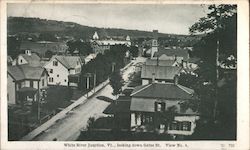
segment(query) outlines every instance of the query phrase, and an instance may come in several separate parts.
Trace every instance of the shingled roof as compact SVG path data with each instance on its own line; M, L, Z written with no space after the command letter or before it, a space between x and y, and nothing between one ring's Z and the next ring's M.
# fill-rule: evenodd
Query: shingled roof
M183 58L183 60L186 61L189 59L189 54L187 49L159 49L159 51L154 54L156 58L157 56L160 57L165 54L165 55L170 56L184 57Z
M194 90L178 84L170 83L153 83L146 85L135 88L131 95L133 97L152 98L166 99L170 100L183 99L183 100L194 99L193 94L194 94Z
M175 60L165 60L157 59L159 60L155 59L147 59L145 63L147 65L152 65L157 66L155 65L162 66L173 66L173 65L175 62Z
M18 65L16 66L8 66L7 71L14 79L15 80L17 81L27 79L40 80L40 79L42 75L45 70L44 68L40 67L34 67L27 65Z
M41 66L40 60L42 59L35 53L31 53L30 55L26 54L20 54L20 56L21 56L27 61L29 65L34 67Z
M165 66L149 65L143 65L141 73L141 78L148 79L152 79L152 74L155 73L155 79L156 79L173 80L175 76L179 74L180 73L182 68L181 67L173 66Z
M77 61L80 61L78 60L82 61L82 59L78 56L70 56L58 55L54 55L51 59L51 60L56 59L61 63L68 69L75 68L76 64L77 66ZM81 63L83 62L78 62Z

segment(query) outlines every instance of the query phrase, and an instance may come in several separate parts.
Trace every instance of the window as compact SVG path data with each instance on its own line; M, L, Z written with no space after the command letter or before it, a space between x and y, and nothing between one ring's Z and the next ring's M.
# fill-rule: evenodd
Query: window
M58 61L53 61L53 66L58 66Z
M66 78L64 81L67 82Z
M160 112L165 111L165 103L163 102L155 102L155 110L156 112Z
M33 87L33 81L30 81L30 87Z
M50 69L50 73L53 73L53 69Z
M191 129L191 122L185 121L186 122L182 122L182 130L186 131L190 131Z
M77 60L77 65L79 65L79 62Z
M59 74L57 74L57 77L59 77Z
M49 77L49 82L53 82L53 77Z
M42 79L42 86L44 86L44 79Z
M170 130L176 130L187 131L191 131L191 122L185 121L181 122L176 121L172 122L170 126Z
M22 63L22 59L20 59L20 63Z

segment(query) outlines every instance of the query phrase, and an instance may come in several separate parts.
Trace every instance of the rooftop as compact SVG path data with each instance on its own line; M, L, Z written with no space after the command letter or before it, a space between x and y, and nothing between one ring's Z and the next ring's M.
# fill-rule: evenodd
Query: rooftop
M141 73L141 78L148 79L152 79L152 74L155 73L155 79L156 79L173 80L175 76L179 74L180 73L182 69L181 67L173 66L165 66L149 65L143 65Z
M17 65L15 66L8 66L7 68L7 72L17 81L27 79L40 80L41 77L45 70L44 68L40 67L34 67L27 65Z
M172 100L176 100L183 99L183 100L194 99L195 97L193 96L194 92L194 90L178 84L170 83L153 83L146 85L137 87L132 93L131 96L134 97L151 98L155 98Z

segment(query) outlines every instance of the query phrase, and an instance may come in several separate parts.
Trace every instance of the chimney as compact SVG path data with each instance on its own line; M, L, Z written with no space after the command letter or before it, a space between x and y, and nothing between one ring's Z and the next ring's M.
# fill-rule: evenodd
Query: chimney
M177 85L178 83L178 77L179 76L175 75L174 80L174 84Z
M152 73L152 83L155 83L155 73Z
M27 50L29 49L25 50L25 54L28 54L26 55L31 56L31 50Z

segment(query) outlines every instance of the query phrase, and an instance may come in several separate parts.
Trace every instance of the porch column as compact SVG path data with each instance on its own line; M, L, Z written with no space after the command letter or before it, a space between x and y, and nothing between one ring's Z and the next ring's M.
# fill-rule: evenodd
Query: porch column
M131 113L131 127L136 126L135 120L136 118L135 117L135 113Z

